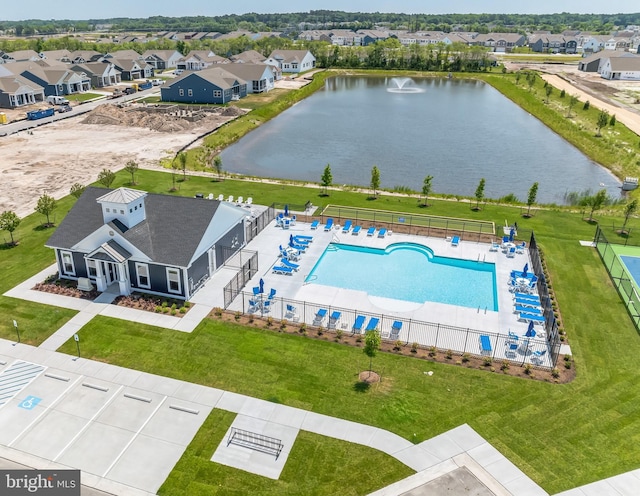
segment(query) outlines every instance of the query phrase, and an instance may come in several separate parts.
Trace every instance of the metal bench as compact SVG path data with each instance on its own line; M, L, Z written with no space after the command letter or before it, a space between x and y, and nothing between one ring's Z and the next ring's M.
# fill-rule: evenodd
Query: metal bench
M280 439L275 438L244 430L231 427L227 445L233 444L269 454L274 455L276 460L277 460L284 446L283 445Z

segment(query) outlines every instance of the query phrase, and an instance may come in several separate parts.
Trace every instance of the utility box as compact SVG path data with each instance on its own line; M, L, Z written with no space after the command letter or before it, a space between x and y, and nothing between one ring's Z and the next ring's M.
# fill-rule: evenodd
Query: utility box
M4 112L0 112L0 124L7 124L7 117L5 113Z

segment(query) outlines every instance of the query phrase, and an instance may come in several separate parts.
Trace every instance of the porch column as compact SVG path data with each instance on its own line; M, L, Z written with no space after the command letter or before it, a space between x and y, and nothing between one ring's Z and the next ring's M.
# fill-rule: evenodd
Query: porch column
M96 286L98 291L102 292L107 289L106 279L104 274L103 267L104 262L97 261L96 264Z
M127 278L124 263L116 264L118 277L119 291L121 295L129 295L131 292L131 287Z

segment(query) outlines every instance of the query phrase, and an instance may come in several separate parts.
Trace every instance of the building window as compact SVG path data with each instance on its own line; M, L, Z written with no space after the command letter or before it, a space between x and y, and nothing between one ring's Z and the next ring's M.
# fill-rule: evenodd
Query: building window
M120 212L121 215L124 215L124 210L121 209Z
M135 268L136 266L137 279L138 287L149 289L150 287L150 281L149 276L148 265L143 263L137 263L136 261Z
M107 214L108 213L110 212L110 208L107 207L106 210Z
M192 89L188 89L188 96L191 97L193 96L193 92Z
M130 207L130 213L134 212L133 211Z
M220 90L214 90L213 92L213 96L217 98L220 98L222 95L222 91Z
M97 266L95 260L93 260L87 259L86 261L87 271L89 278L96 278L97 276Z
M167 277L168 291L172 293L181 293L180 272L178 269L172 268L167 268L166 271Z
M75 276L75 270L72 253L70 252L61 252L61 255L63 270L65 274Z
M179 96L184 96L184 89L179 89Z

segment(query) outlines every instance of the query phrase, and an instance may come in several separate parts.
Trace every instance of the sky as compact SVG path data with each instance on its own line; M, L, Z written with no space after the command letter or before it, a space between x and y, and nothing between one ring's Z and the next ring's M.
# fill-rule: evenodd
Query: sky
M297 12L322 9L347 11L444 14L442 13L518 13L539 14L563 12L608 14L640 12L640 3L636 0L617 0L610 2L599 0L538 0L534 2L520 2L513 0L435 0L428 2L420 0L310 0L303 2L276 0L236 0L232 2L223 2L219 0L190 0L183 2L172 0L116 0L104 1L66 0L62 2L52 2L48 0L1 0L0 20L49 19L94 19L118 17L143 18L158 15L173 17L194 15L213 16L229 14L241 14L250 12L269 13Z

